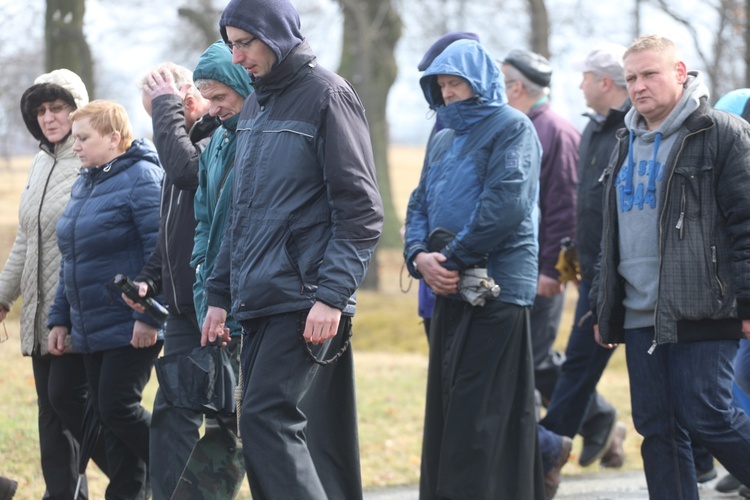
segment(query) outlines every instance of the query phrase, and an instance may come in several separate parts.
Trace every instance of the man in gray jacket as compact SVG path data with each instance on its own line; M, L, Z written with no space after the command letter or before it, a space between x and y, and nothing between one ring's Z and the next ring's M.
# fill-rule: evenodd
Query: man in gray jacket
M383 214L364 109L354 89L343 78L319 66L300 30L299 15L288 0L231 0L220 18L221 35L233 55L233 61L249 70L255 91L246 101L238 119L232 205L219 254L206 285L208 310L203 326L203 343L224 334L226 314L228 309L243 328L241 367L242 394L240 425L247 473L254 499L296 498L353 500L362 497L354 390L352 349L348 347L356 294L382 231Z
M626 83L633 107L625 117L626 128L618 131L618 145L605 173L604 218L601 256L590 298L596 319L595 334L608 348L624 341L630 380L633 421L643 438L642 453L650 498L699 498L691 446L691 437L703 445L740 481L750 485L750 418L731 404L732 362L743 334L750 338L750 172L750 127L737 117L713 110L707 105L708 91L699 72L688 72L673 42L652 34L638 38L623 55Z
M625 433L624 423L617 423L617 410L596 391L596 386L613 352L598 345L594 340L588 295L595 272L595 266L599 253L602 230L602 206L603 190L600 179L617 141L615 132L624 126L624 116L631 106L627 96L622 58L626 47L613 44L604 44L589 53L579 66L583 76L580 86L587 104L592 110L579 146L579 154L576 216L576 247L581 276L578 286L579 295L572 328L565 352L565 358L555 385L546 414L541 424L553 432L570 437L580 433L583 438L583 447L579 456L579 463L585 467L599 461L603 467L621 467L624 460L623 440Z

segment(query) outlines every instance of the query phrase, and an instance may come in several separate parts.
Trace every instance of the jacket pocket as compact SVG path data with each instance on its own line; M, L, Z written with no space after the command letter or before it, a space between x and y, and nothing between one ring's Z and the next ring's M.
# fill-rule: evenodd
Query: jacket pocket
M302 284L298 268L293 264L289 250L291 234L286 217L275 218L267 216L260 216L252 221L252 214L242 232L242 241L236 242L246 251L233 253L232 269L238 269L237 274L233 272L232 281L238 287L239 311L249 310L258 311L271 306L299 300Z
M701 220L712 216L712 210L705 210L715 204L715 190L713 184L713 166L704 164L699 166L675 167L675 177L671 193L673 206L669 225L679 233L679 239L684 239L686 231L695 231L700 230Z
M290 229L290 236L287 246L288 257L298 271L304 287L307 291L313 291L318 281L318 274L326 248L331 237L331 224L327 217L321 217L321 219L301 225L291 224Z

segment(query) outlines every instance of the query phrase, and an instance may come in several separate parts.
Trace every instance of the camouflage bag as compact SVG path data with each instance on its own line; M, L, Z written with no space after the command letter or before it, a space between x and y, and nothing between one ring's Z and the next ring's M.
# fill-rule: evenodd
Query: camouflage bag
M237 432L237 414L225 415L220 414L206 420L205 432L193 449L172 496L172 500L232 500L237 497L245 476L245 467L241 441ZM234 336L224 349L235 376L239 376L239 358L241 350L241 340Z

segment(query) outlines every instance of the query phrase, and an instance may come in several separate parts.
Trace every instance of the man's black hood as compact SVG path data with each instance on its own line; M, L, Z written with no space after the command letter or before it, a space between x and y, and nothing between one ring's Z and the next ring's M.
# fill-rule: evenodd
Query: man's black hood
M300 21L298 13L292 4L287 0L232 0L223 11L220 20L220 32L224 42L228 41L226 27L229 26L243 30L256 37L271 49L276 56L275 68L304 38L300 31Z

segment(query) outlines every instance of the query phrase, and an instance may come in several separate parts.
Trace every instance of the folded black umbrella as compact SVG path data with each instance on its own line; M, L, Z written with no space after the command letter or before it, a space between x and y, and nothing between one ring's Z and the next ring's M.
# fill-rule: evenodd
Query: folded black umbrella
M195 348L187 355L181 354L164 356L156 360L155 367L161 393L167 402L175 407L188 409L208 415L228 415L235 412L234 391L237 384L236 377L230 363L229 356L225 349L215 344Z
M80 443L78 465L78 471L79 475L73 499L78 500L82 488L88 463L93 453L101 434L102 426L93 404L93 401L89 396L86 401L82 426L82 431Z

